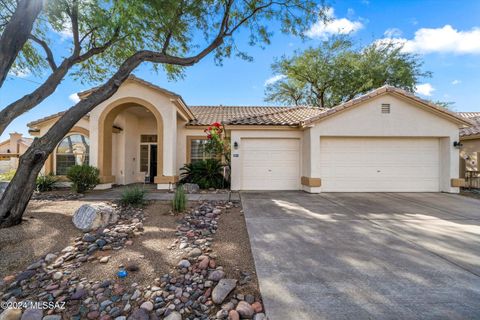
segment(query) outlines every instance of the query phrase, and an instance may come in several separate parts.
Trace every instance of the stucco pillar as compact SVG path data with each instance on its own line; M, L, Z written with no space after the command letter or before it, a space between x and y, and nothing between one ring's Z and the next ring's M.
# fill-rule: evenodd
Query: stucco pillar
M444 192L453 193L459 193L459 188L451 185L454 184L454 179L459 179L459 150L453 146L453 142L458 140L458 136L452 136L450 137L440 138L440 191Z
M301 181L302 185L302 190L311 193L321 193L321 175L319 163L320 155L320 137L312 132L315 130L307 129L304 132L302 154L303 152L302 175Z

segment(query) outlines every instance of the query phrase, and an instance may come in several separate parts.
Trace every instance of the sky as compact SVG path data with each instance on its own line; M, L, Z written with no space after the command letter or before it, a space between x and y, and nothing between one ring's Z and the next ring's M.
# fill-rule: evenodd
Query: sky
M240 35L237 40L239 47L253 56L254 61L247 61L234 57L224 60L223 66L216 66L212 55L186 70L184 79L169 82L163 73L154 73L149 64L143 64L133 73L137 76L181 95L188 105L270 105L264 101L266 84L279 79L280 75L272 74L271 65L275 58L292 55L295 51L317 46L330 36L337 34L349 34L356 43L363 46L389 37L403 44L406 51L419 55L424 62L423 70L433 72L432 77L421 79L417 87L417 93L420 97L432 100L453 102L452 111L480 111L480 1L432 0L428 1L414 0L359 0L353 1L327 1L331 7L328 11L330 18L329 23L317 22L310 27L305 40L270 29L275 33L270 44L263 49L258 47L249 47L244 36ZM27 123L45 116L62 111L73 105L78 99L75 93L92 87L67 77L52 95L32 110L16 119L0 138L0 142L8 138L8 133L16 131L28 135ZM38 87L42 80L25 72L17 75L10 75L0 90L0 109ZM55 34L62 41L69 41L68 34Z

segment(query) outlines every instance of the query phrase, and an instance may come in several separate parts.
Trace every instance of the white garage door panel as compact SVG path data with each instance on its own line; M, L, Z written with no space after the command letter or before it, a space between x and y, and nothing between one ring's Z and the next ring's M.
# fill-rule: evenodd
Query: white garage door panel
M299 189L300 176L299 173L299 164L300 152L298 139L242 139L242 186L242 190L295 190Z
M322 184L322 191L341 192L414 192L439 191L439 140L434 138L328 138L323 137L321 140L320 161Z

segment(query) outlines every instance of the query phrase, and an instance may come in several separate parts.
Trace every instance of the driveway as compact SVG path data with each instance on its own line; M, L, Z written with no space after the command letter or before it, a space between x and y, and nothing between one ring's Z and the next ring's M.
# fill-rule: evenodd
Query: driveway
M241 194L252 249L266 310L270 320L335 319L480 319L480 200L455 195L435 193L332 193L314 195L301 192L252 192Z

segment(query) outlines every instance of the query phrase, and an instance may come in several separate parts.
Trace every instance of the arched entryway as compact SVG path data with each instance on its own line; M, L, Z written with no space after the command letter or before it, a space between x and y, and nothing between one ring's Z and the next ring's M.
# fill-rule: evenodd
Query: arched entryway
M154 105L140 98L122 98L109 105L101 114L98 121L98 165L102 183L109 183L126 184L139 181L148 179L154 169L157 175L150 182L159 183L163 174L163 119L160 113ZM121 139L114 138L114 134L121 135ZM146 144L148 154L144 153ZM145 165L145 156L149 160ZM116 177L115 172L122 176Z

